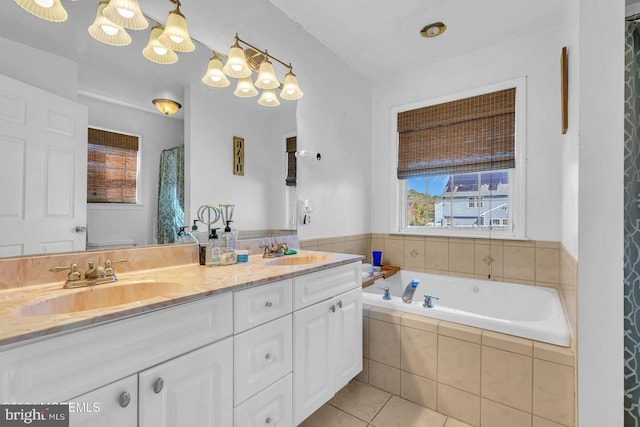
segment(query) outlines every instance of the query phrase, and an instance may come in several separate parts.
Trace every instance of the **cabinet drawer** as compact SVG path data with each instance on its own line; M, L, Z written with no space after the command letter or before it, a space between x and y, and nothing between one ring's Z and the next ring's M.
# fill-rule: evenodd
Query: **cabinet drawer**
M288 315L235 336L234 340L235 380L234 394L236 406L250 397L284 376L292 370L292 314Z
M312 273L300 276L294 278L294 309L297 310L320 301L327 299L344 292L361 286L362 282L361 267L361 262L357 262Z
M239 333L277 318L292 312L292 280L288 279L271 284L234 292L234 333Z
M293 426L292 415L292 374L288 375L239 406L235 408L235 427L280 426L284 427Z

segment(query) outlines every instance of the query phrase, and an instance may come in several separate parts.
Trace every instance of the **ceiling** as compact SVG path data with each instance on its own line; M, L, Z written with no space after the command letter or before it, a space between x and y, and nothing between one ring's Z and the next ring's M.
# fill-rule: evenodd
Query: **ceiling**
M315 2L295 0L271 0L272 4L333 51L357 71L371 81L381 80L398 71L420 68L496 44L561 25L564 18L564 0L516 1L506 0L401 0L396 2L364 0L326 0ZM144 92L142 99L157 97L172 97L181 102L185 83L199 81L205 70L211 51L209 47L226 50L231 43L230 26L241 34L258 20L255 15L262 13L267 5L258 3L248 11L233 0L212 7L208 0L183 0L183 9L193 37L206 37L193 53L180 54L178 64L167 66L151 63L140 54L148 39L148 31L130 31L133 41L131 45L124 48L108 46L97 42L88 35L87 29L95 17L98 0L62 1L69 14L69 20L61 24L45 22L22 10L13 0L2 0L0 4L0 35L79 62L80 87L96 92L105 92L116 98L129 99L130 87L109 86L109 76L117 75L134 83L135 91ZM172 6L167 0L140 0L144 13L164 22ZM440 38L426 39L420 36L419 31L424 25L441 20L448 26L446 31ZM251 19L246 19L246 13L255 14Z
M370 80L382 80L400 71L426 67L431 64L469 53L496 44L562 25L564 18L565 0L536 0L532 1L496 0L404 0L397 1L345 0L302 1L298 0L270 0L281 10ZM418 33L424 26L439 21L445 23L447 29L441 37L426 40Z

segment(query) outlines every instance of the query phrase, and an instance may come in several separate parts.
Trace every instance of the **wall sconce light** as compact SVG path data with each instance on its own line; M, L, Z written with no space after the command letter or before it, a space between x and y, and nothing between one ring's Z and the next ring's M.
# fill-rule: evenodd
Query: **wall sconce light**
M175 101L167 99L153 99L152 102L160 112L166 115L173 115L181 108L181 104Z
M44 20L52 22L63 22L67 20L68 14L62 5L60 0L15 0L18 5L28 12Z

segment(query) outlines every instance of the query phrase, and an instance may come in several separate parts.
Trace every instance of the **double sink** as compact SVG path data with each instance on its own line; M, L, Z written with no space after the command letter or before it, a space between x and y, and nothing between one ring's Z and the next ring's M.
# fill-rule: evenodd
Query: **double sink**
M104 308L110 308L133 303L144 304L148 300L159 297L170 296L172 293L185 290L188 284L168 281L161 281L149 279L140 280L132 279L125 279L113 284L92 286L76 289L54 297L42 299L21 307L18 311L18 315L27 317L38 316L45 316L74 313ZM261 258L251 258L251 264L269 266L291 266L321 263L331 260L331 255L327 254L310 253L287 256L265 261ZM229 267L220 267L221 271Z

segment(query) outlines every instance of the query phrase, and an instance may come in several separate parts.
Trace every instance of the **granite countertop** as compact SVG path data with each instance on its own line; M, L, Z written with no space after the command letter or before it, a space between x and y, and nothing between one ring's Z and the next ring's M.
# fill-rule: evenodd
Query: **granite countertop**
M107 321L111 321L223 293L266 284L300 275L360 261L365 257L358 255L305 251L301 251L291 257L319 254L325 259L321 262L292 265L268 265L275 260L285 260L290 257L264 259L259 255L249 256L249 262L223 266L203 266L194 264L117 274L118 282L64 290L62 281L0 291L0 346L61 332L65 332ZM132 284L141 290L140 286L157 286L162 288L161 295L113 306L111 299L127 292L112 292L107 289L127 285ZM105 293L104 307L81 311L65 312L70 299L77 301L76 297L65 296L85 292L93 292L94 302L98 293ZM59 303L41 302L57 297ZM58 315L55 311L64 311Z

